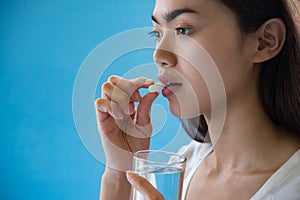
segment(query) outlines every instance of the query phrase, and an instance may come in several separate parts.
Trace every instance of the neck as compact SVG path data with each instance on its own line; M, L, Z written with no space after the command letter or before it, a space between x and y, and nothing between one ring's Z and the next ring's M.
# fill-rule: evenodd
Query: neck
M276 155L276 149L279 149L278 146L283 144L282 142L285 137L282 133L282 130L274 125L265 112L257 99L251 99L249 98L241 103L235 103L234 107L232 106L228 106L225 123L221 134L215 134L210 132L211 141L214 148L213 157L215 167L224 169L242 171L246 170L264 169L269 170L264 167L269 166L268 163L272 162L272 166L281 166L283 160L276 161L276 157L269 155Z

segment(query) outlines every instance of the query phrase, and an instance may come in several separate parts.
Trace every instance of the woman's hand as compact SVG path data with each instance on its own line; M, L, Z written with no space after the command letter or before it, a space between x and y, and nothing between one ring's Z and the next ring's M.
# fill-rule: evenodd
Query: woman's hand
M150 144L150 139L152 132L152 126L150 120L150 109L153 102L158 95L157 93L149 93L142 97L137 89L143 88L147 88L155 82L145 78L140 78L129 80L116 76L111 76L109 80L102 85L102 96L95 102L98 127L106 157L106 163L107 167L114 169L114 170L124 172L131 169L132 161L132 157L131 153L143 149L148 149ZM134 105L138 103L137 107Z
M162 194L155 188L152 185L152 184L142 177L130 171L129 171L125 174L127 174L127 178L131 185L143 195L146 200L164 200L164 198Z

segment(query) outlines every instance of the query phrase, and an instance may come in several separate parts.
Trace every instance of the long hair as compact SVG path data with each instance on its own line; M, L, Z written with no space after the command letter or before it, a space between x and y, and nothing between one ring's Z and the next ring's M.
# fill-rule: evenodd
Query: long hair
M283 20L286 26L286 40L282 50L277 56L261 64L261 69L259 79L259 92L261 103L265 111L273 122L273 123L286 129L299 136L300 138L300 12L300 0L215 0L229 8L234 13L236 17L242 33L249 33L254 32L266 21L272 18L279 18ZM189 133L188 123L182 123L187 132ZM202 118L199 122L200 128L205 122ZM194 139L201 142L201 137L199 138L194 134ZM204 136L206 133L202 131Z

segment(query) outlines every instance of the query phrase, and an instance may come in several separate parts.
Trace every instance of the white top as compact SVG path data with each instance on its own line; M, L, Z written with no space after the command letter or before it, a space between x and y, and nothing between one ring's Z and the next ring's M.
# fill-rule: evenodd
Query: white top
M300 149L295 153L293 154L291 158L274 173L259 190L250 200L286 200L284 199L293 200L300 200ZM213 149L211 143L200 143L193 141L188 145L183 147L179 150L179 154L185 155L187 159L187 164L186 168L182 194L182 200L184 200L186 197L187 190L191 180L197 169L203 160Z

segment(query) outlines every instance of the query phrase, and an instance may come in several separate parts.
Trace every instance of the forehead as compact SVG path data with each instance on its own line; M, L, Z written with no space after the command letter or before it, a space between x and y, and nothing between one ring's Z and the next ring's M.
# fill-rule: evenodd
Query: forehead
M224 6L219 3L216 2L218 1L208 0L156 0L155 8L154 8L153 12L153 16L156 18L161 20L163 16L167 13L169 13L172 11L182 9L190 9L197 12L198 14L209 18L212 17L216 17L215 15L220 12L224 11Z
M153 15L157 14L157 15L168 12L173 10L185 8L189 8L194 10L197 11L201 11L204 7L208 7L208 6L213 3L209 3L212 1L204 0L156 0L155 7L153 13Z

